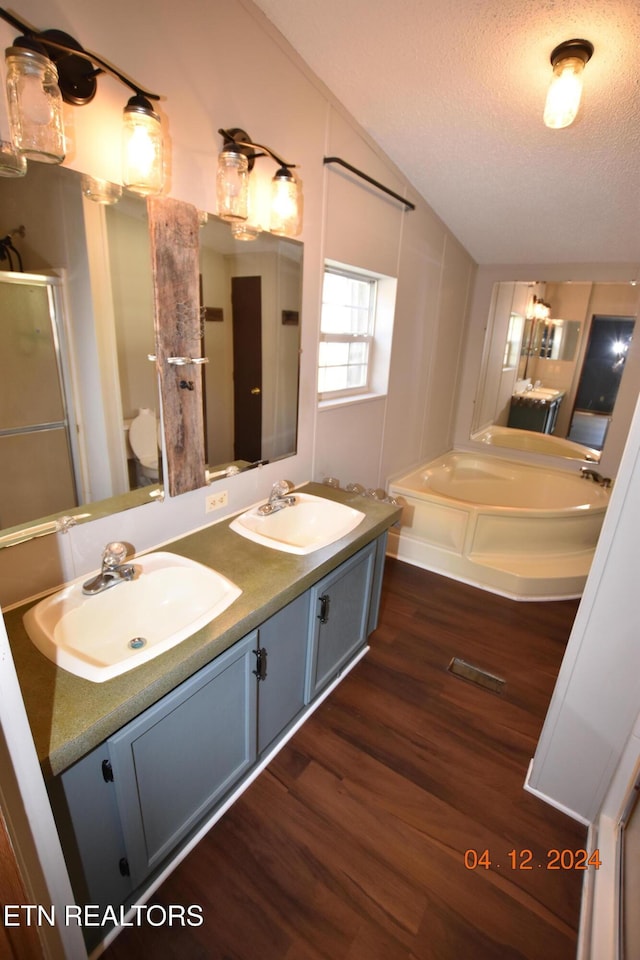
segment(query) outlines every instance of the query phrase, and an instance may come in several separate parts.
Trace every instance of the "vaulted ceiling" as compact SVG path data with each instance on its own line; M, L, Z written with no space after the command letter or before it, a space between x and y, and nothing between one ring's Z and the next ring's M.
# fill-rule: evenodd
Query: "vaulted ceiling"
M636 0L324 0L254 0L259 7L376 142L380 145L479 263L621 262L640 264L640 2ZM559 42L582 37L594 44L595 52L585 69L582 106L572 127L552 131L542 124L542 111L551 74L550 52Z

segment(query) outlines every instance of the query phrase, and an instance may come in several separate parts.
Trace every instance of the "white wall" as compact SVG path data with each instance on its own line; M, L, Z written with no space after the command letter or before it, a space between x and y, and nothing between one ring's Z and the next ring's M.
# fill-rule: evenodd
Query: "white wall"
M532 789L589 822L596 820L637 717L640 698L640 612L638 604L638 534L640 523L640 403L637 408L585 590L572 631L529 777L529 784Z

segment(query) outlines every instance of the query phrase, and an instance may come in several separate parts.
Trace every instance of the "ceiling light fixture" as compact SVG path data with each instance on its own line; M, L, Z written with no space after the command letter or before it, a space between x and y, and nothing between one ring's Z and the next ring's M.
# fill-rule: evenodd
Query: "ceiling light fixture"
M594 47L589 41L582 39L573 39L564 42L555 47L549 58L553 68L553 75L547 95L543 118L546 126L555 129L567 127L573 122L577 114L581 99L584 67L594 53Z
M124 110L123 133L123 185L140 196L159 195L163 186L163 150L161 122L150 101L160 99L158 95L144 90L100 57L87 51L69 34L54 29L37 31L0 7L0 18L22 32L6 51L7 73L7 90L12 143L17 152L29 159L60 164L65 158L64 128L61 103L81 106L90 103L95 96L98 76L108 72L134 92Z
M231 223L234 234L238 239L248 240L257 237L263 227L258 223L252 222L252 217L249 175L257 158L268 156L279 166L272 180L269 230L274 234L291 237L296 236L300 229L299 184L291 170L298 165L285 162L271 148L252 142L248 134L238 127L226 130L222 129L218 131L223 136L223 148L219 156L217 178L217 195L218 215Z

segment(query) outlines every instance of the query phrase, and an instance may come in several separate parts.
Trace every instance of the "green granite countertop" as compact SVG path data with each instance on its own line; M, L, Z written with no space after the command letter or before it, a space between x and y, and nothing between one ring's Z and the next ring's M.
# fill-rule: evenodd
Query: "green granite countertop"
M45 774L58 774L95 747L327 574L399 519L400 508L312 482L304 487L305 491L343 502L362 510L366 516L353 532L331 545L304 556L293 555L253 543L228 529L230 518L165 545L160 549L183 555L217 570L242 588L242 595L214 621L170 650L151 661L104 683L94 683L77 677L51 663L29 640L21 619L29 603L5 612L4 618L38 755Z

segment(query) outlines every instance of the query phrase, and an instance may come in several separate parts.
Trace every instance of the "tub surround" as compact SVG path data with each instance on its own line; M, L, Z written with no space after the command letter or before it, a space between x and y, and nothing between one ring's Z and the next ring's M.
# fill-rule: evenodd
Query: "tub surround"
M53 665L30 642L21 619L29 604L19 606L4 613L6 625L37 752L45 773L58 774L233 645L358 550L385 532L400 516L399 508L315 483L303 485L306 492L357 507L366 517L353 532L331 545L303 557L280 552L247 541L229 529L230 518L163 546L163 548L218 570L242 589L242 595L218 618L168 652L122 676L98 685L81 679Z
M390 531L388 554L445 575L516 600L543 600L576 598L582 593L609 499L609 491L570 472L539 467L495 457L453 451L390 483L390 494L403 497L406 503L399 531Z

